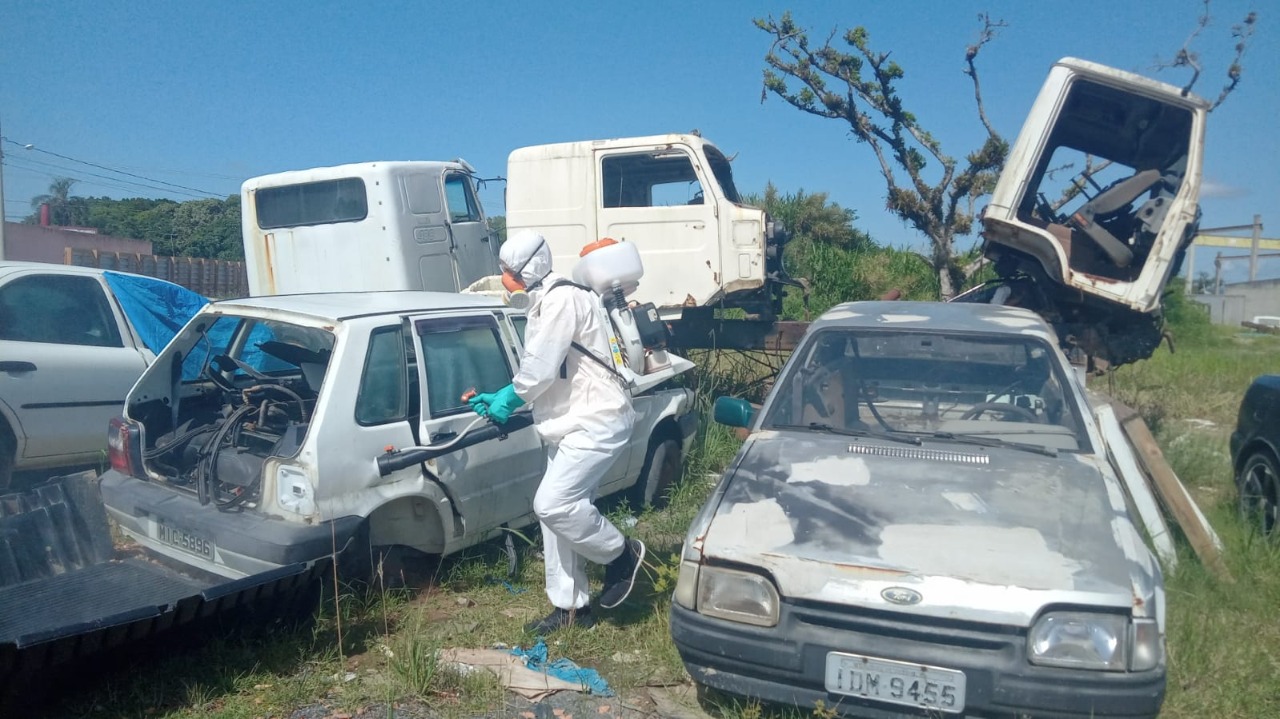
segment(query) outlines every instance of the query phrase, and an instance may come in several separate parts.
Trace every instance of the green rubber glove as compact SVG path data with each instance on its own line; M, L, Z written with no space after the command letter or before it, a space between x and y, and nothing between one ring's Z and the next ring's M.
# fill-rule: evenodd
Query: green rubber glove
M488 403L488 417L497 424L504 424L514 411L526 403L517 395L513 385L509 384L495 393L492 401Z
M468 401L472 409L482 416L486 416L498 425L506 422L514 411L526 403L517 395L513 385L509 384L496 392L479 394Z
M496 397L496 393L479 393L467 401L472 410L481 416L487 417L489 412L489 406Z

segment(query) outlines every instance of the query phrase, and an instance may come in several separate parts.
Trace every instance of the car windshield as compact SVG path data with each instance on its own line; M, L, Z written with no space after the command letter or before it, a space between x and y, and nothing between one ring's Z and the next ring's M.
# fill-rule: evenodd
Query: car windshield
M764 427L822 431L841 430L989 444L1010 443L1062 451L1078 451L1088 448L1076 403L1054 350L1043 340L1027 336L842 329L825 329L815 334L799 348L770 400Z
M250 375L256 372L265 375L289 374L308 364L326 366L334 344L334 336L328 331L272 320L223 315L209 327L189 352L183 368L183 379L189 381L197 381L208 375L207 365L221 356L230 359L224 362L226 371L236 376Z

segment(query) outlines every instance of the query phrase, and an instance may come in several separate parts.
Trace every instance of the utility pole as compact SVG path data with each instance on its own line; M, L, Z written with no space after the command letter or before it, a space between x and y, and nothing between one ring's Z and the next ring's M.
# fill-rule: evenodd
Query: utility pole
M1257 214L1253 215L1252 234L1252 239L1249 269L1249 282L1256 282L1257 267L1259 254L1260 236L1262 228L1261 216Z
M4 210L3 173L3 159L4 155L2 127L0 127L0 262L6 258L5 251Z

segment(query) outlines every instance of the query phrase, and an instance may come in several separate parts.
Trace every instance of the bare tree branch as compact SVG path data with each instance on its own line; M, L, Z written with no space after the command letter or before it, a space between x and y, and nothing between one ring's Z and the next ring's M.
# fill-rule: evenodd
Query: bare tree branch
M1218 97L1210 108L1210 112L1217 108L1236 88L1240 81L1243 69L1241 62L1247 45L1253 34L1256 25L1257 13L1250 11L1242 22L1232 27L1232 36L1236 41L1234 48L1235 54L1227 72L1229 80L1220 93Z
M973 84L978 113L981 121L991 137L999 137L986 116L975 60L982 47L994 38L998 29L1007 27L1007 23L1003 21L992 21L988 13L981 13L978 18L983 22L983 27L979 34L978 40L967 48L965 58L966 65L965 74L971 77Z
M811 47L806 34L797 27L787 12L778 19L755 20L756 26L774 36L766 60L763 96L772 92L796 108L815 116L844 119L855 138L871 147L887 185L886 207L931 240L930 258L945 296L950 297L959 274L953 250L955 236L972 231L974 201L991 190L1009 149L986 117L977 75L976 55L1006 24L981 14L983 25L976 42L966 52L967 73L973 79L980 118L989 136L982 147L967 156L963 171L958 163L904 106L895 84L905 74L889 53L872 49L866 29L855 26L842 36L846 48L833 47L835 33L829 34L821 46ZM788 88L787 79L800 82L799 89ZM899 170L907 174L901 185L895 173ZM962 200L968 207L968 213L958 209Z

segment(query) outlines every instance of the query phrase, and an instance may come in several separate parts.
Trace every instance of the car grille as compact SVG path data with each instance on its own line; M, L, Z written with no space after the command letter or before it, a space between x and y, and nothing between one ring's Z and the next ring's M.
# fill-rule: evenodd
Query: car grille
M913 641L980 651L1018 651L1025 643L1025 632L1019 628L1000 625L880 611L814 602L793 602L791 615L797 621L820 628L907 641Z
M887 446L855 443L851 443L848 448L849 453L901 458L918 459L972 465L985 465L990 463L990 457L986 454L975 454L909 447Z

